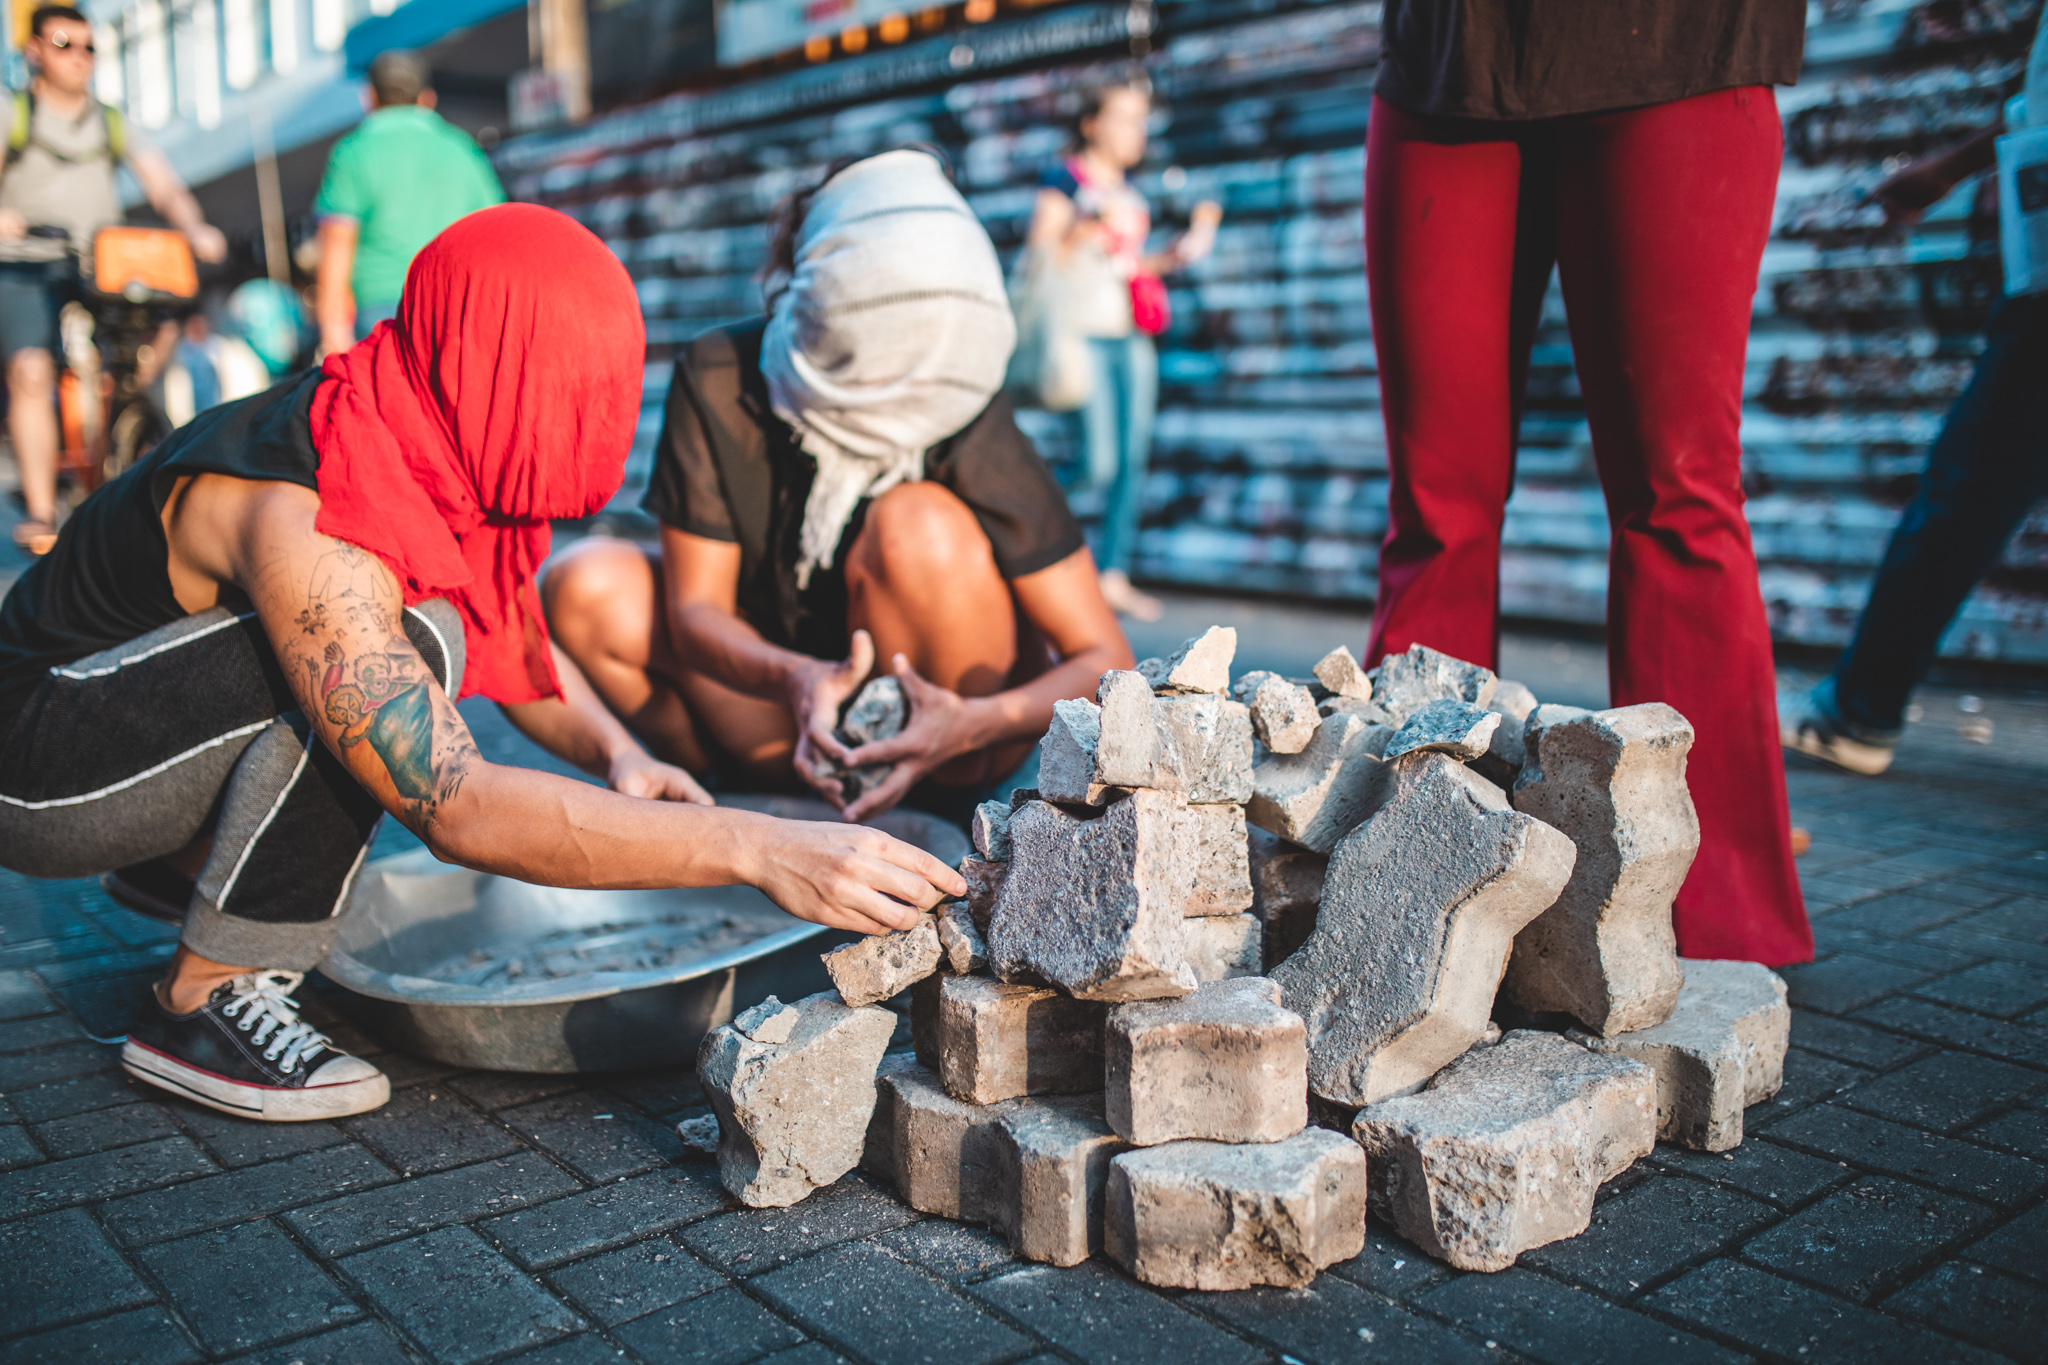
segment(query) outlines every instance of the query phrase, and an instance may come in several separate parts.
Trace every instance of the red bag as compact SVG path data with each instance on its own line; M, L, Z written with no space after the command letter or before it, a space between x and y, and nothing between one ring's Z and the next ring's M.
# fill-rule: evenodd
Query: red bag
M1136 274L1129 279L1130 300L1133 324L1139 332L1152 336L1162 335L1170 326L1171 316L1168 292L1161 277L1150 274Z

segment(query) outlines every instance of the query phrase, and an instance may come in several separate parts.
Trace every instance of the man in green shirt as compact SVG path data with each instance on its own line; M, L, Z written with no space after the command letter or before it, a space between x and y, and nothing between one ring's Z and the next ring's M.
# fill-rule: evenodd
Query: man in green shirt
M323 354L344 350L396 311L412 256L452 222L475 210L505 202L504 192L487 158L469 136L434 113L435 97L426 63L413 52L393 51L380 54L369 68L372 109L360 125L334 146L316 200L320 250L315 299Z

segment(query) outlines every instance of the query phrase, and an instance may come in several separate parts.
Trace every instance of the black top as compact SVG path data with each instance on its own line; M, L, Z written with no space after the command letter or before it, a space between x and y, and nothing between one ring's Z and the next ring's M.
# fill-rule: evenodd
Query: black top
M816 464L800 447L791 428L773 413L759 359L766 318L707 332L686 345L676 360L644 509L668 526L742 548L738 603L741 614L770 642L819 658L844 658L849 638L844 560L865 519L866 499L850 519L830 569L818 567L805 590L796 588L795 573L803 514ZM1048 567L1083 547L1083 536L1050 469L1016 425L1010 398L998 395L966 428L928 451L924 477L956 494L977 516L1003 577L1010 580Z
M162 511L177 476L213 471L249 479L293 482L316 490L319 459L310 434L309 409L321 372L312 370L285 380L264 393L209 409L172 434L136 465L89 497L67 522L52 551L27 570L0 604L0 733L11 724L32 691L49 670L122 643L188 615L172 595Z
M1413 113L1490 120L1525 120L1658 104L1736 86L1796 83L1803 51L1806 0L1385 0L1377 94Z

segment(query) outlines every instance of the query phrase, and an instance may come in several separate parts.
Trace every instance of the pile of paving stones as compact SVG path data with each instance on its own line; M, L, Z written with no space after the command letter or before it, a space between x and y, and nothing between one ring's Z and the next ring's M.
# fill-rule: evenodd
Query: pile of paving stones
M1524 1251L1586 1230L1597 1188L1664 1141L1713 1152L1740 1144L1744 1109L1778 1091L1790 1019L1782 980L1755 964L1678 958L1670 911L1700 838L1684 775L1692 727L1661 703L1598 711L1539 704L1526 688L1418 645L1368 673L1339 648L1302 681L1259 672L1230 679L1235 632L1214 627L1167 658L1103 676L1095 701L1061 701L1041 747L1038 786L976 811L966 897L904 930L827 953L834 989L788 1005L771 997L708 1035L698 1056L726 1188L749 1205L787 1206L858 1167L890 1181L916 1210L999 1228L1021 1258L1070 1266L1101 1252L1147 1284L1206 1289L1299 1285L1361 1249L1368 1205L1428 1253L1463 1269L1503 1270ZM898 1017L881 1003L909 991L914 1053L888 1052ZM900 697L876 698L849 713L886 712L900 724Z

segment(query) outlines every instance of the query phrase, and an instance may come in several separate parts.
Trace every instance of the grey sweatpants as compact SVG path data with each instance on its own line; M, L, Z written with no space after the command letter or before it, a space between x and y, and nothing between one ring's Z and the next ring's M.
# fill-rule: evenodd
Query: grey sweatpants
M38 877L82 877L177 852L212 826L215 839L188 912L181 941L204 958L233 965L306 971L327 954L382 810L307 725L255 614L218 609L184 618L118 646L49 672L0 741L0 866ZM463 629L454 608L437 598L404 610L404 631L444 689L454 694L463 670Z

